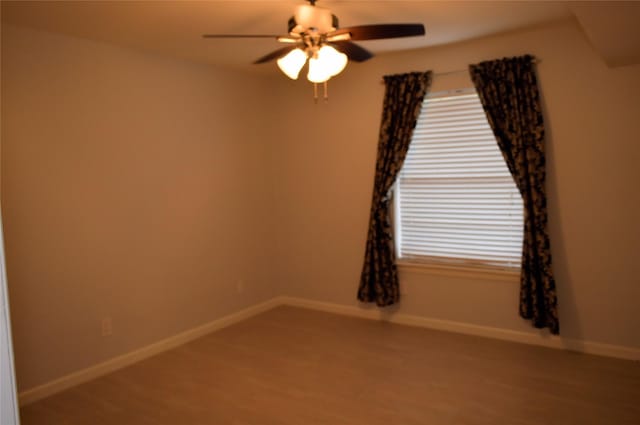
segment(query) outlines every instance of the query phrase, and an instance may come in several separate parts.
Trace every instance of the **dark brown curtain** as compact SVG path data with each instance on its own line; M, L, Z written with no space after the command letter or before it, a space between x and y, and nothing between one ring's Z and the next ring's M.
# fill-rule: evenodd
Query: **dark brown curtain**
M524 210L524 231L519 312L523 318L530 319L537 328L548 327L552 333L559 334L556 287L552 271L550 244L547 228L547 207L545 189L544 125L534 66L534 57L527 55L518 57L484 62L470 66L470 73L492 129L510 171L523 198Z
M424 97L431 83L431 71L420 73L410 73L383 77L386 86L377 154L376 168L365 257L358 293L358 300L365 302L374 302L379 306L386 306L396 303L399 299L399 289L391 224L389 215L390 209L390 200L389 193L404 162Z

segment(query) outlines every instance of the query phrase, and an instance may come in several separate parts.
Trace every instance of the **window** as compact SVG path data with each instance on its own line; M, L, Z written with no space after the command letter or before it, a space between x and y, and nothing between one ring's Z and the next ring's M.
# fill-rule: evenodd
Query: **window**
M424 102L403 168L396 183L394 195L397 254L400 260L455 265L513 269L520 267L523 235L523 206L521 197L501 153L475 90L471 89L428 96Z

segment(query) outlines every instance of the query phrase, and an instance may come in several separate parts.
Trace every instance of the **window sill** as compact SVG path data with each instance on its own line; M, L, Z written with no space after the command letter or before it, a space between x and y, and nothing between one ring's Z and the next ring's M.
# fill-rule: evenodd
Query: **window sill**
M509 270L485 267L475 267L459 265L446 265L430 263L425 263L402 260L396 260L396 264L399 270L404 272L419 273L442 276L459 277L473 279L477 279L497 281L502 281L515 283L519 283L520 273L520 269Z

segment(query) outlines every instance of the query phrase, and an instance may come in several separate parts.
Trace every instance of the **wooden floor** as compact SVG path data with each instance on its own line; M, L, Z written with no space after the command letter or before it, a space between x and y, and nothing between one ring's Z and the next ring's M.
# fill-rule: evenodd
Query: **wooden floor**
M337 424L427 424L431 425L454 424L557 424L640 425L640 363L574 353L340 316L289 307L281 307L127 368L22 408L21 413L23 425L47 424L136 425L155 424Z

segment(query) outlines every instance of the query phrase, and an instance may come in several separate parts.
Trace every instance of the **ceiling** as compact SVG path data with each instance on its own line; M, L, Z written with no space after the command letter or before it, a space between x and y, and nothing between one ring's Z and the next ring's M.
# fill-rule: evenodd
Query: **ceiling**
M285 34L287 21L296 5L306 3L301 0L238 0L230 1L2 1L2 22L148 50L199 62L239 68L270 70L275 73L274 67L250 65L253 60L281 46L273 39L204 39L200 36L205 33L252 33ZM412 1L319 0L317 5L329 8L340 20L340 27L379 23L425 23L426 36L387 40L360 42L364 47L376 53L446 44L575 17L581 18L574 12L578 3L566 2L525 1ZM605 39L601 44L615 47L621 41L605 29L597 30L605 36L590 35L591 41ZM601 16L602 10L593 11L592 3L582 4L582 13L586 20ZM628 8L640 18L640 1ZM614 56L619 64L619 57L631 57L635 55L617 52ZM630 19L629 25L632 29L639 20ZM629 16L627 11L619 15ZM595 19L596 26L602 23Z

